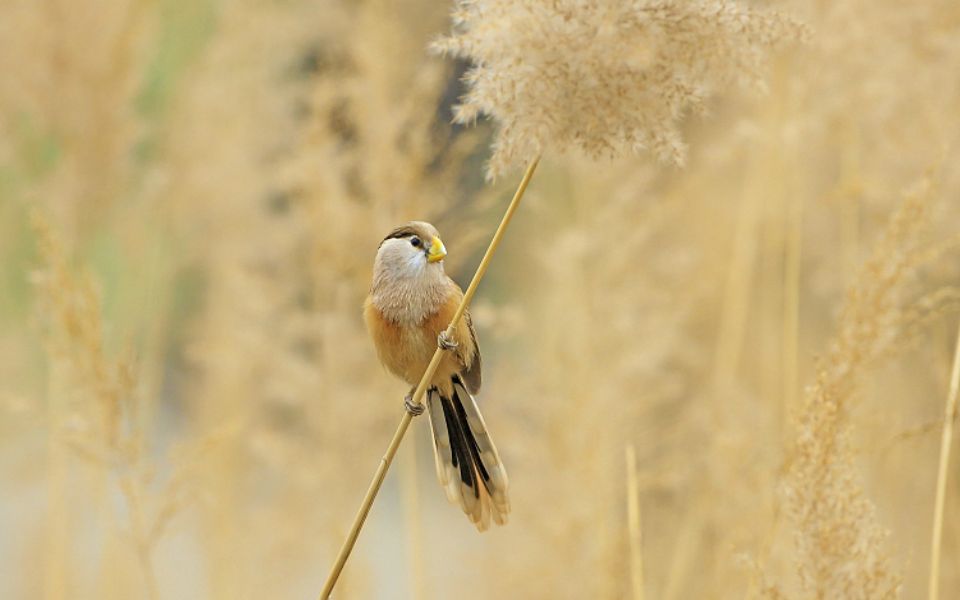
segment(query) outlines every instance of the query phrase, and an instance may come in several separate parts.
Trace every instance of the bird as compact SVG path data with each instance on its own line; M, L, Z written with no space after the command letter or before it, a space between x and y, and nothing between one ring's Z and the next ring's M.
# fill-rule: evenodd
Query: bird
M444 271L443 261L447 252L436 228L427 222L412 221L392 229L380 243L374 263L371 288L364 304L364 319L380 360L387 370L412 386L405 403L412 413L423 408L411 403L413 393L439 345L446 351L426 391L426 409L431 428L437 476L450 502L459 506L480 532L485 531L491 522L504 525L510 511L507 473L475 400L481 386L481 359L476 332L469 312L465 313L451 336L447 337L446 330L463 297L463 291Z

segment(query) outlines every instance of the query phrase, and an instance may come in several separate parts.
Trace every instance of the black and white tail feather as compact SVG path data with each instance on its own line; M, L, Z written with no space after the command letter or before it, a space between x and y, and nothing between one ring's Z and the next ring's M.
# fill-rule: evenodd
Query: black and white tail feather
M475 401L464 385L459 375L452 377L452 398L447 398L436 388L431 388L427 395L427 406L433 436L437 474L449 501L460 506L479 531L483 531L489 526L490 520L499 525L505 524L510 509L507 474Z

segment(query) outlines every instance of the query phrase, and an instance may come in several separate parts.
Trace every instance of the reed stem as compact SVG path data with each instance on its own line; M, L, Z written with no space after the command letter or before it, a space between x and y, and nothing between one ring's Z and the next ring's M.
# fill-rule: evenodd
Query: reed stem
M940 452L931 547L931 558L929 582L929 600L939 600L939 590L942 532L950 450L952 439L953 426L956 413L958 390L960 386L960 324L958 330L950 383L945 409Z
M347 537L327 578L320 596L321 600L326 600L330 595L353 548L369 512L409 425L412 419L412 413L405 411L402 418L378 467L357 513ZM531 161L468 287L465 291L459 306L446 330L447 336L452 336L458 323L463 316L501 241L540 160L539 156ZM412 397L412 403L419 405L437 369L445 351L438 347L433 356Z

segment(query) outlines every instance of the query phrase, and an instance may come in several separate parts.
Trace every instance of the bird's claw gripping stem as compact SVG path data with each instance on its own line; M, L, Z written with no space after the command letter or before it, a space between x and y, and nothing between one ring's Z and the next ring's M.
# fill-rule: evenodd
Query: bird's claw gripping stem
M404 397L404 407L411 415L415 417L420 415L424 413L425 408L423 403L418 403L413 401L413 394L412 392Z
M438 346L442 349L448 351L454 350L458 348L458 343L450 338L447 334L446 329L438 335Z

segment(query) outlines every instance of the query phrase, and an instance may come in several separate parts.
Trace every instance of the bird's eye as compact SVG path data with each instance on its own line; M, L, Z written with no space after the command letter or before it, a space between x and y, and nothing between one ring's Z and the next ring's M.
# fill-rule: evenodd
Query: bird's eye
M410 242L412 246L416 247L420 247L422 244L421 238L415 236L411 238Z

